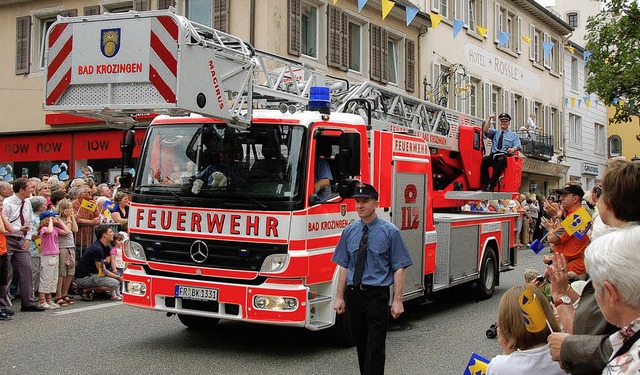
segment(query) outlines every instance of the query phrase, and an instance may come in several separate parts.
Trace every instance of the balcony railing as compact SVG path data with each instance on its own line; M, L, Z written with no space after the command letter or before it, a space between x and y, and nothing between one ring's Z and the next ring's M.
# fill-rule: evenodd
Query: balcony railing
M552 135L549 135L539 131L528 131L520 130L516 132L519 136L522 144L522 153L527 157L547 161L553 157L554 153L554 140Z

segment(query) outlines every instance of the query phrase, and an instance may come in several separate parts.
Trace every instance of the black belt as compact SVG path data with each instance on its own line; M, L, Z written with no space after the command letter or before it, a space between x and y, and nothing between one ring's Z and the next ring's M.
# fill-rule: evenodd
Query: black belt
M350 285L347 287L351 290L380 290L387 289L390 287L388 286L373 286L361 284L357 286L351 285Z

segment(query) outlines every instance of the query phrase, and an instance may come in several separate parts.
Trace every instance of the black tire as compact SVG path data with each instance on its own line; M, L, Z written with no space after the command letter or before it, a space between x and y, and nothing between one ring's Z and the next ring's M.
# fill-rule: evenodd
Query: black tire
M182 324L191 329L206 329L211 328L215 326L219 323L220 319L216 318L210 318L190 315L178 314L178 318Z
M497 260L493 248L487 248L486 253L481 263L480 276L476 284L476 294L477 298L483 300L491 298L494 292L497 280Z
M342 347L349 348L356 345L355 338L352 332L351 327L349 315L345 311L345 313L336 315L336 320L334 326L330 328L331 334L332 339L335 344Z

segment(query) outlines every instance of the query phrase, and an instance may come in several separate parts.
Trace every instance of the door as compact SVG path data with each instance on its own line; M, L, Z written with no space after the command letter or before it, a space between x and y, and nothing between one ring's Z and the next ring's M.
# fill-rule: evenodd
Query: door
M398 228L408 248L413 264L405 270L404 296L414 295L422 295L424 290L424 264L425 212L426 174L414 172L398 172L405 163L395 162L396 170L394 181L392 213L391 217L392 221Z

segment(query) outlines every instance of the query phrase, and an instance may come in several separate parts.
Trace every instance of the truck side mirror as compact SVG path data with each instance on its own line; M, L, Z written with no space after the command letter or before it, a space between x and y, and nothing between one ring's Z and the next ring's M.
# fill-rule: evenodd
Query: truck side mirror
M123 167L126 166L131 166L132 161L133 157L133 151L135 144L135 130L125 130L123 136L123 140L121 144L120 143L120 147L122 154L122 163Z
M360 159L360 151L361 147L360 140L360 133L342 133L339 140L338 167L340 173L344 176L358 176L361 174L360 169L361 160Z

